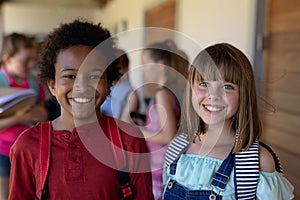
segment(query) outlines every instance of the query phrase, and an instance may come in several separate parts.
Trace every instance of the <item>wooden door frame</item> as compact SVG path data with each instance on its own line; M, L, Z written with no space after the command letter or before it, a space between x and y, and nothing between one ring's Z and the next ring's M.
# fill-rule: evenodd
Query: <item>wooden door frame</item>
M261 97L263 93L263 81L265 76L264 71L265 60L264 51L267 47L268 43L268 37L266 34L266 6L267 0L256 0L256 13L255 30L254 51L253 66L256 82L257 94Z

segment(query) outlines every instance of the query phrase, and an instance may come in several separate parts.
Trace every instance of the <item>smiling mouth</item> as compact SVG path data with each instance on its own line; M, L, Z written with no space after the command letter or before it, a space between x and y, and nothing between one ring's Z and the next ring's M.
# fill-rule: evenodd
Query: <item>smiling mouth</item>
M82 104L91 102L93 98L72 98L73 102L77 103L81 103Z
M218 112L223 110L224 108L225 107L215 106L203 105L203 107L209 111L214 112Z

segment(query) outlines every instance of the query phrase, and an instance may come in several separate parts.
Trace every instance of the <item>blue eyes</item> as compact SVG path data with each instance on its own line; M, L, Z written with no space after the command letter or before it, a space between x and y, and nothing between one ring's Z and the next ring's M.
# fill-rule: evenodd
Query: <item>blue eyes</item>
M208 83L206 82L201 82L199 85L202 87L208 87Z
M235 88L231 85L226 84L225 83L224 88L228 90L233 90Z
M92 79L101 79L103 77L99 75L90 75L89 78Z
M222 87L226 90L234 90L234 86L231 84L226 83L226 85L225 83ZM201 87L206 87L204 88L210 87L210 84L207 82L202 82L198 85Z

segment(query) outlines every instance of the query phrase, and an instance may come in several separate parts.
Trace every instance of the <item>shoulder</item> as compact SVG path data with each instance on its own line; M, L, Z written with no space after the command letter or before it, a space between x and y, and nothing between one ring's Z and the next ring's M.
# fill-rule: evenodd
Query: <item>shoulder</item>
M38 134L40 129L40 123L39 123L35 125L34 126L29 128L22 132L16 141L16 143L20 143L20 144L24 142L26 142L31 140L38 140L40 135ZM35 141L37 142L39 141Z
M122 139L125 146L128 150L131 149L132 151L136 151L137 150L136 148L140 149L141 145L142 147L146 147L146 143L143 135L140 129L136 126L120 120L115 119L118 127L119 128Z
M34 154L38 152L39 142L39 129L40 125L38 124L22 132L15 142L11 149L11 153L18 154Z
M189 148L190 143L189 143L187 135L183 133L179 133L176 137L175 136L168 146L165 156L165 164L168 166L174 161L183 153Z
M155 93L155 97L162 97L160 96L165 97L170 97L168 96L172 97L173 95L172 91L171 91L168 89L163 87L163 88L158 89Z
M260 171L267 172L274 172L276 170L275 166L275 162L274 158L271 153L268 149L261 145L259 145L259 165Z
M156 92L154 98L155 96L155 101L160 103L164 104L165 101L165 104L169 105L173 105L176 101L176 97L173 92L168 89L164 88L157 90Z
M133 137L143 136L143 135L140 129L136 126L127 122L117 119L113 119L115 120L117 125L123 134L126 133L132 133L128 135L131 135Z

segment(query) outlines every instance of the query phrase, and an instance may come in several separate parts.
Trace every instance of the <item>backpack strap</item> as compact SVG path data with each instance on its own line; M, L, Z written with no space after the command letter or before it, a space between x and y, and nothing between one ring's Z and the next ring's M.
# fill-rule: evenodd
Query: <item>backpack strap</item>
M255 141L257 142L253 143L248 151L238 152L240 153L235 154L235 178L236 182L235 189L236 199L256 199L256 191L259 175L259 145L265 148L270 152L274 159L276 171L283 174L283 171L278 157L275 152L271 147L264 143L260 141Z
M0 70L0 87L9 87L9 83L7 78L5 74Z
M108 117L108 125L109 135L113 142L113 152L117 165L118 170L117 175L120 186L120 190L121 194L123 200L128 200L132 199L133 195L133 190L130 183L130 179L129 174L127 171L126 158L123 146L121 135L118 127L116 123L113 118ZM47 122L43 123L40 123L40 150L39 154L40 158L40 179L37 183L37 195L40 200L44 199L46 192L44 188L48 173L50 164L51 150L51 122Z
M166 166L170 166L170 164L180 157L180 155L184 152L185 152L189 145L189 142L186 134L180 133L182 134L177 135L173 140L168 147L167 152L166 150L165 163Z
M259 145L267 149L271 154L272 155L275 162L275 167L276 171L283 174L284 173L282 168L281 165L281 164L277 155L273 149L271 147L264 143L260 141L259 140Z
M259 148L258 141L255 141L250 147L247 151L242 151L235 154L235 193L236 199L242 200L251 199L255 199L256 197L256 191L259 175Z
M49 169L50 164L51 148L51 122L43 122L45 123L40 123L40 149L39 154L40 160L39 158L40 164L40 180L37 180L37 189L36 194L37 192L37 197L41 200L45 198L46 191L45 190L45 184L47 177L47 176Z
M122 198L122 200L129 200L133 199L133 188L130 182L130 178L126 159L125 151L122 140L119 127L118 126L114 119L110 117L107 117L108 133L112 141L112 149L115 159L117 166L117 175L119 183L120 189L120 194Z

